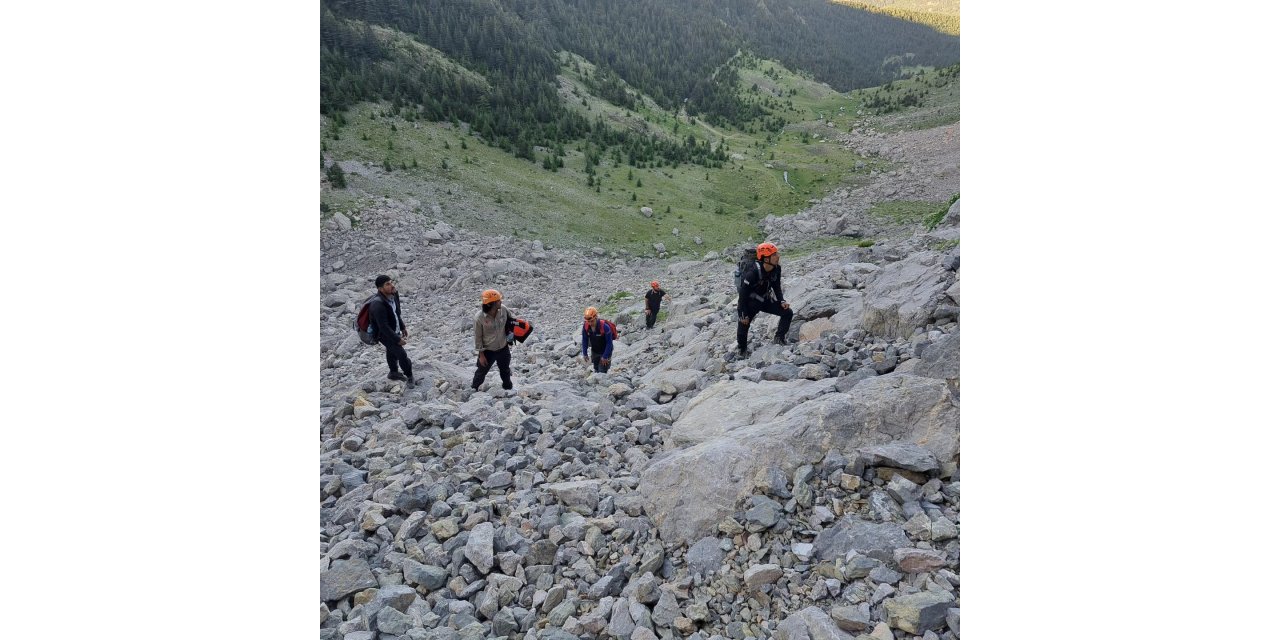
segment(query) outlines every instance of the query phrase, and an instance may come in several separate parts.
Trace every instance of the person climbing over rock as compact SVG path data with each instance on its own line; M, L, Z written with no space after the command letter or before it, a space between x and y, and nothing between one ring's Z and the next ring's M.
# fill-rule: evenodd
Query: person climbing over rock
M477 367L471 386L473 390L478 390L493 364L497 362L503 390L511 390L513 386L510 369L510 346L515 337L508 330L509 319L514 317L508 309L502 305L502 294L496 290L489 289L482 292L481 299L481 310L476 316L474 325L475 339L475 348L477 352Z
M378 275L374 281L378 294L370 303L369 312L376 329L377 340L386 348L386 361L389 368L388 379L406 381L407 386L414 386L414 380L411 362L404 347L409 334L402 317L402 308L399 295L394 281L388 275Z
M784 300L781 283L780 257L777 246L769 242L763 242L756 247L756 260L743 264L738 285L738 314L737 341L739 356L747 355L747 337L750 324L759 311L775 315L780 318L774 340L775 344L786 344L786 337L793 315L790 305Z
M663 299L670 301L670 297L664 290L659 287L659 282L655 280L650 283L651 289L645 295L646 308L645 309L646 319L646 329L651 329L654 325L657 319Z
M582 357L585 364L592 366L594 371L600 373L607 373L610 367L613 348L613 331L606 321L600 320L596 307L587 307L584 312L584 322L582 330ZM588 348L590 348L590 357L588 357Z

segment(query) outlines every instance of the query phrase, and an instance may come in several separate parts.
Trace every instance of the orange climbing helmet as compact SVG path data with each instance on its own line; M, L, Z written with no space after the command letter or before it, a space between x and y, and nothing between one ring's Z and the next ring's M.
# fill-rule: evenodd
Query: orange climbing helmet
M650 286L651 284L651 288L656 289L660 288L659 287L659 282L655 280L656 281L651 281Z
M597 309L594 307L587 307L584 312L584 319L589 320L593 319L597 317L598 313Z
M778 250L777 246L769 242L763 242L758 245L756 249L756 255L758 260L762 260L766 257L777 254Z
M482 304L488 304L502 299L502 295L497 290L489 289L482 292L481 298Z

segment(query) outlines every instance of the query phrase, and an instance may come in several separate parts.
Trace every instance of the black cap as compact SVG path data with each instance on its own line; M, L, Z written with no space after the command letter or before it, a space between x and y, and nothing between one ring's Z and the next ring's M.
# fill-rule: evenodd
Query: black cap
M392 280L391 276L383 275L378 275L375 280L375 286L380 289L384 284Z

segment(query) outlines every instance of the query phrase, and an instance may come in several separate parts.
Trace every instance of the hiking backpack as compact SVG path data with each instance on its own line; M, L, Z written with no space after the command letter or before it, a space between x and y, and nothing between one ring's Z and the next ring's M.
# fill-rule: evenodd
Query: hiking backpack
M760 267L756 257L756 251L755 247L749 247L743 251L734 273L736 287L738 292L742 293L744 288L743 279L744 275L752 273L754 271L762 281L764 275L760 273Z
M378 342L376 323L372 321L370 306L380 295L374 294L364 301L361 306L353 323L353 328L356 332L364 344L372 345Z
M600 317L599 320L609 331L610 336L612 340L618 340L618 331L614 322ZM583 327L585 332L589 332L589 325L584 321Z

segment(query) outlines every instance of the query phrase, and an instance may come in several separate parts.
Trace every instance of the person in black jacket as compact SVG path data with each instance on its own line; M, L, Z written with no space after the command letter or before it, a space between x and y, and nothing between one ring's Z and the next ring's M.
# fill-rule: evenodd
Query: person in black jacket
M650 283L651 289L645 295L645 300L646 328L648 329L653 327L657 319L663 299L670 300L669 295L659 286L659 282L655 280Z
M387 378L393 380L405 380L409 386L413 386L414 382L411 362L404 347L409 334L402 317L402 305L394 282L388 275L379 275L375 280L375 285L379 294L370 305L369 311L377 332L377 338L386 348L386 359L390 372Z
M776 344L786 344L786 337L793 315L789 304L784 300L781 285L780 259L777 248L773 243L766 242L758 245L756 251L756 261L748 266L742 274L739 288L737 340L739 354L745 356L747 352L747 340L749 325L759 311L780 316L774 340Z

